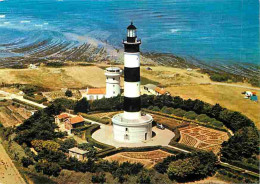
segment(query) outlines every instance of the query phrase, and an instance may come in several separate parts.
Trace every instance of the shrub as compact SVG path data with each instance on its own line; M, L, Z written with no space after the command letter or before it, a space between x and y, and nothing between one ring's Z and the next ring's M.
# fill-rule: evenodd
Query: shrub
M154 106L152 110L155 111L160 111L160 108L158 106Z
M193 111L190 111L186 113L185 112L184 117L185 117L192 120L195 120L198 115Z
M202 114L198 115L196 119L200 122L202 122L207 123L211 121L211 118L209 117L205 114Z
M173 110L173 108L171 108L164 106L161 110L162 113L168 114L172 114Z
M31 165L33 165L33 160L31 158L27 157L23 157L21 161L21 162L24 168L25 166L26 168Z
M73 95L72 91L70 90L66 90L65 95L68 97L72 97Z
M137 177L138 177L137 182L139 184L150 184L151 182L151 178L148 172L144 171L143 171L139 173Z
M179 108L175 109L171 112L175 115L181 117L183 117L186 112L186 111L183 110Z
M223 127L223 123L219 121L215 120L212 122L211 123L212 125L218 127Z
M96 173L98 174L94 174L92 177L91 181L94 183L105 183L106 181L105 174L103 173Z

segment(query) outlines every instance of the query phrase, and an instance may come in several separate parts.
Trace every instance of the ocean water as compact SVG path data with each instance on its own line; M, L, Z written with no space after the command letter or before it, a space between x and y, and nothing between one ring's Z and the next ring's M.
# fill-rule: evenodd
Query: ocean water
M259 17L259 0L139 0L26 0L0 0L0 57L5 57L17 55L11 52L13 49L34 44L44 40L48 40L49 47L59 44L67 43L69 47L88 42L100 45L111 45L117 48L122 48L122 39L125 37L127 24L132 20L138 29L138 35L142 40L142 51L147 52L155 52L170 53L185 57L190 57L199 59L208 63L220 62L225 64L239 62L256 64L260 62ZM43 49L40 47L35 49L35 52Z

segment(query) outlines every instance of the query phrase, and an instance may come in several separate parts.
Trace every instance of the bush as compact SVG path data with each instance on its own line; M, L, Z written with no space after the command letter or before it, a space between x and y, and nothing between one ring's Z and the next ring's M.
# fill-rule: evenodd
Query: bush
M152 110L155 111L160 111L160 108L158 106L154 106Z
M139 173L137 177L138 177L137 182L139 184L150 184L151 182L151 178L148 172L144 171L143 171Z
M29 166L34 164L32 159L28 157L23 157L21 161L21 162L24 168L25 166L27 168Z
M195 120L198 115L193 111L190 111L186 113L185 112L184 117L185 117L192 120Z
M73 95L72 91L70 90L66 90L65 95L68 97L72 97Z
M172 114L173 110L173 108L171 108L164 106L161 110L162 113L168 114Z
M105 183L106 181L105 174L103 173L96 173L98 174L94 174L92 177L91 181L94 183Z
M172 114L177 115L175 116L183 117L186 112L186 111L183 110L179 108L175 109L172 111Z
M223 127L224 126L222 122L215 120L212 122L211 123L212 125L218 127Z
M198 115L196 119L200 122L202 122L206 123L211 122L211 118L209 117L205 114L202 114Z

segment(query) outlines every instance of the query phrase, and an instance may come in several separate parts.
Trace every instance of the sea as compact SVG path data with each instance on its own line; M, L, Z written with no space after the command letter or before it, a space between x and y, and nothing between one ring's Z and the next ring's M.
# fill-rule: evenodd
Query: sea
M16 48L22 48L26 46L34 45L33 49L37 51L35 44L48 39L44 47L51 47L58 44L68 43L67 46L73 48L74 46L86 43L91 43L101 46L108 45L118 49L123 49L122 41L126 36L126 28L132 20L137 28L138 37L142 40L141 51L145 52L168 53L187 58L195 58L206 63L217 63L228 64L232 63L255 64L260 64L259 17L259 0L0 0L0 57L8 57L17 56L18 54L11 51Z

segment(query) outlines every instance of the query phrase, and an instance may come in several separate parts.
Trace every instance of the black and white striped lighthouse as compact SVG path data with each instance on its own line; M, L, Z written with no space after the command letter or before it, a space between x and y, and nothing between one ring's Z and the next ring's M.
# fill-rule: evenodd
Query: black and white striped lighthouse
M152 136L152 124L153 118L148 114L141 114L140 82L140 47L141 41L137 39L136 28L131 21L131 24L127 28L127 39L123 40L124 48L124 113L120 113L115 115L112 119L113 125L113 134L116 141L128 143L133 143L147 141L151 140Z
M136 32L137 28L134 26L132 22L131 23L127 28L127 39L123 40L124 48L124 118L129 119L137 119L141 116L141 112L140 85L140 48L141 40L139 40L138 41Z

